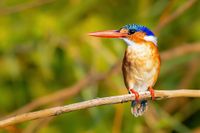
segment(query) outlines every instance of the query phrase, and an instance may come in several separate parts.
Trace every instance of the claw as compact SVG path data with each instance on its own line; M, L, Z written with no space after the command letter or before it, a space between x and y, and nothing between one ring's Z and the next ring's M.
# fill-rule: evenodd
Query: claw
M135 95L135 98L136 102L139 102L139 93L133 89L128 90L133 94Z
M150 92L152 101L153 100L155 100L155 96L154 89L151 87L149 87L148 89Z

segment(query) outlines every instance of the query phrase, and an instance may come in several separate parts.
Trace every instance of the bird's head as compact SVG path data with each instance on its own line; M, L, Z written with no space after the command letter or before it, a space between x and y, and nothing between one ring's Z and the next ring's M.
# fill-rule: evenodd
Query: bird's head
M89 33L89 35L97 37L110 38L119 38L124 40L128 45L132 45L134 43L138 43L138 44L147 42L151 42L157 46L157 38L155 36L153 32L146 27L141 25L133 24L129 24L124 26L118 30L111 30L96 32Z

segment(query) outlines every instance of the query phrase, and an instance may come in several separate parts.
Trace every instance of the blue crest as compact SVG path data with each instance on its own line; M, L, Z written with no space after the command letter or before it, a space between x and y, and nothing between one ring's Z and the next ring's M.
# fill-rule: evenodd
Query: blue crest
M154 36L154 33L146 27L141 25L133 24L128 24L122 27L127 29L130 30L137 32L140 31L145 32L147 36Z

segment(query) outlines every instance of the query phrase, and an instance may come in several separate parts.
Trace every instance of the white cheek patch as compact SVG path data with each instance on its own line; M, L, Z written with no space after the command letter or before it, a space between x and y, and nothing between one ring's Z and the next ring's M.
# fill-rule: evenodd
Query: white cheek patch
M157 47L157 38L154 36L146 36L145 35L144 40L153 42Z

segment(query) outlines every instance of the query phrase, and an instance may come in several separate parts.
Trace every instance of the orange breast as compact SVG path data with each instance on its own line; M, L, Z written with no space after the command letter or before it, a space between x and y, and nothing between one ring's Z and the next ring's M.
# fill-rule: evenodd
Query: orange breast
M154 83L155 84L158 77L158 75L160 71L160 58L157 47L152 43L150 42L145 42L147 43L137 44L135 45L137 46L128 46L125 53L123 61L122 69L125 83L127 89L131 89L131 88L141 91L147 90L149 86L153 87Z

